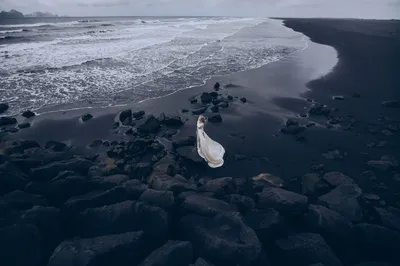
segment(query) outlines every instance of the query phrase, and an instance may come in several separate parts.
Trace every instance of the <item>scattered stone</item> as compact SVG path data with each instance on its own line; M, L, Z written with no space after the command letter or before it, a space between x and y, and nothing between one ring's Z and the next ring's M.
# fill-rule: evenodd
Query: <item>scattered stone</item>
M17 123L17 120L15 118L9 117L0 117L0 126L2 126L13 125Z
M17 128L12 127L10 128L9 128L5 131L11 133L15 133L19 132L19 129Z
M145 111L141 110L140 111L134 112L133 111L132 115L136 120L138 120L144 117L145 113Z
M381 198L377 195L373 194L362 194L362 197L367 200L370 201L379 201L380 199Z
M325 180L330 186L335 187L336 187L343 184L352 184L354 183L353 179L352 179L349 177L340 172L328 172L323 175L323 180Z
M210 116L208 119L209 122L214 123L220 123L222 122L222 118L221 115L217 114L213 114L215 115Z
M229 95L228 94L227 98L230 102L231 101L233 100L233 96Z
M36 205L47 206L48 202L44 196L40 195L33 194L23 191L18 190L11 192L4 195L0 197L0 201L1 211L7 211L26 210L31 208Z
M129 164L125 166L125 170L128 174L131 179L136 179L140 180L145 181L151 172L152 170L152 165L149 163L139 163L135 165L133 165Z
M332 96L332 99L335 100L344 100L344 97L342 96Z
M198 102L198 100L197 99L193 99L189 101L191 102L189 103L194 104Z
M235 160L237 161L241 161L246 159L247 157L244 155L239 154L235 154L234 157Z
M94 117L90 114L86 114L82 116L81 119L84 123L85 122L93 118Z
M192 245L190 242L176 241L169 240L168 242L161 247L151 253L139 266L159 266L163 265L168 266L166 265L181 266L188 266L192 261L193 254Z
M216 99L218 97L218 93L216 92L211 92L208 94L212 97L214 98L212 99Z
M207 109L207 107L200 107L200 108L193 110L192 109L192 114L197 115L203 114Z
M3 113L9 109L9 105L6 103L0 103L0 114Z
M352 96L352 98L359 98L362 96L358 93L353 93Z
M398 101L385 101L380 104L384 107L391 108L400 108L400 100L396 100Z
M224 198L227 202L233 205L236 205L237 209L242 213L246 213L254 209L255 207L255 203L253 199L249 197L237 194L229 194L231 195L226 195Z
M160 121L156 118L154 116L150 115L144 123L145 124L140 125L137 129L140 133L157 133L159 130L161 126L161 125Z
M400 242L400 234L397 232L389 229L382 226L364 223L355 225L355 231L358 242L358 247L363 255L367 260L374 261L389 261L398 263L400 259L398 249L398 245Z
M396 159L392 157L388 156L382 156L380 160L371 160L367 162L368 165L374 168L385 171L388 171L398 166L398 163Z
M92 148L96 148L102 145L103 141L101 140L95 140L88 146Z
M322 154L326 159L331 160L340 160L344 158L344 156L341 151L337 150L331 150L327 152Z
M148 189L148 186L139 180L133 179L134 180L129 180L123 183L122 186L126 192L127 193L128 193L130 199L139 199L139 198L143 193L145 191Z
M94 177L90 180L89 185L92 189L97 190L107 190L120 185L129 180L129 177L126 175L117 174L117 175L106 176L102 177Z
M301 193L308 196L317 195L328 191L329 189L329 185L316 174L312 173L313 174L307 174L302 177L301 182Z
M182 114L183 113L186 113L190 111L187 109L181 109Z
M307 127L296 124L298 125L289 124L291 125L285 125L287 126L283 128L282 127L281 132L285 134L290 134L295 135L304 132L306 128Z
M180 221L179 230L180 238L189 241L193 244L194 253L218 265L238 265L249 266L259 258L261 251L261 245L254 230L247 226L238 214L234 213L216 215L214 218L205 217L197 215L191 215L183 217Z
M362 221L362 210L358 200L362 194L362 190L358 186L354 184L344 184L340 185L330 192L318 198L319 203L339 213L352 222L358 222Z
M217 81L214 85L214 89L217 90L221 89L220 88L220 85Z
M18 124L18 128L21 129L25 129L30 127L31 126L29 122L26 122Z
M310 108L309 113L313 115L323 115L325 116L329 114L330 112L330 111L326 106L319 103L313 103L311 107Z
M325 241L319 234L309 233L301 233L296 235L290 236L286 239L282 239L275 242L278 250L278 256L285 260L287 265L292 265L294 261L296 266L307 266L319 262L326 266L342 266L342 264Z
M80 239L68 240L61 243L55 250L49 261L48 266L69 266L73 265L78 266L89 266L112 265L121 265L125 266L132 265L137 265L143 258L148 251L148 246L142 230L137 232L129 232L121 234L109 235L86 239Z
M236 211L236 207L225 202L217 199L199 195L189 195L184 201L181 206L183 211L187 213L193 213L205 216L210 216L212 217L219 213L228 212L232 212Z
M22 113L22 115L23 117L28 118L34 117L36 114L33 112L29 110L25 111Z
M248 100L244 97L240 98L240 100L242 103L246 103L247 101Z
M271 187L269 188L264 188L262 192L260 193L259 197L258 208L263 209L267 208L271 208L275 209L281 213L288 216L295 215L300 215L307 211L307 207L308 199L306 196L289 191L278 188Z
M246 214L244 218L247 225L255 230L260 241L264 243L270 243L271 239L275 238L281 235L284 231L284 219L279 213L279 212L271 208L260 210L255 209Z
M281 188L284 186L284 182L281 178L276 176L269 173L262 173L252 178L253 182L253 186L254 185L258 187L272 186L274 187Z
M203 104L207 104L212 102L213 98L209 93L204 92L203 94L202 92L201 98L200 96L201 101Z

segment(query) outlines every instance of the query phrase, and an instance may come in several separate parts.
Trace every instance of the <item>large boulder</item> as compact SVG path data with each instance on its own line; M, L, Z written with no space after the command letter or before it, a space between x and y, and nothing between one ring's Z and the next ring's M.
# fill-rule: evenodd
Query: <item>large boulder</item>
M88 208L77 217L75 226L79 228L79 235L90 237L109 234L113 234L139 230L143 230L148 237L152 239L154 243L160 244L166 240L169 234L169 216L161 207L151 206L141 202L126 201L124 202L97 208Z
M175 149L180 147L189 146L194 146L196 143L196 137L194 136L189 136L182 138L178 140L172 142L172 144Z
M367 260L388 261L396 263L400 263L400 256L398 248L400 244L400 235L398 232L394 231L382 226L370 224L363 223L355 225L355 231L358 243L358 247L361 249L361 253Z
M221 177L223 178L218 178L210 180L206 182L202 189L203 191L212 192L216 194L214 195L224 195L234 193L236 190L234 182L232 177Z
M260 173L259 175L255 176L252 179L253 187L254 189L255 187L256 191L262 191L263 188L268 187L275 187L282 188L284 185L284 181L279 177L275 175L268 173Z
M338 213L323 206L317 205L310 205L307 213L303 217L305 225L310 232L318 233L326 240L329 245L333 247L335 251L341 255L341 258L347 258L347 260L351 260L351 257L355 255L354 247L355 247L353 230L353 226L351 222L344 217Z
M133 179L134 180L129 180L123 183L122 187L124 188L126 192L129 196L129 198L135 200L139 198L142 194L142 193L148 189L148 186L139 180Z
M184 160L189 162L192 163L198 164L204 162L204 159L200 157L197 151L197 147L185 146L176 149L177 154Z
M200 97L201 101L203 104L207 104L212 102L213 98L209 93L204 92Z
M329 186L326 182L326 181L322 179L316 174L312 173L313 174L308 174L304 175L301 179L301 190L302 194L304 194L308 196L320 195L322 193L329 191Z
M143 258L148 251L145 237L143 231L137 232L128 232L120 234L109 235L85 239L67 240L61 243L54 251L49 261L48 266L94 266L111 265L128 266L137 265Z
M224 214L220 214L212 218L195 215L186 216L181 219L179 225L179 232L180 238L192 242L195 255L200 256L218 265L241 265L246 266L250 265L257 260L261 252L261 245L254 230L247 226L242 219L237 213L228 213Z
M0 261L1 265L25 266L29 265L36 266L40 266L43 259L43 255L42 238L39 231L36 226L29 224L16 224L8 227L0 228L0 245L1 249L0 254Z
M162 122L164 124L167 126L181 126L185 123L181 120L181 117L177 116L170 117L166 116L165 116Z
M34 117L36 114L33 112L29 110L25 111L22 113L22 115L23 117L28 118Z
M224 197L224 200L229 203L236 206L238 210L242 213L246 213L254 209L255 207L255 203L253 199L249 197L237 194L229 194Z
M253 210L246 214L244 218L247 225L255 230L259 239L264 243L270 243L272 238L273 239L277 237L284 233L284 218L280 215L278 211L271 209L256 210L258 209Z
M119 119L121 122L125 122L123 121L128 120L130 123L132 119L132 111L131 109L127 109L127 110L122 111L119 116Z
M308 199L306 196L300 194L285 190L280 188L271 187L269 188L264 188L262 192L260 193L259 197L258 208L263 209L267 208L271 208L275 209L281 213L289 216L296 215L300 215L304 213L307 209Z
M165 244L161 247L151 253L139 266L166 266L170 265L177 266L187 266L191 263L193 255L192 246L190 242L174 241L170 240Z
M171 209L175 206L175 201L174 196L172 191L162 191L150 189L148 189L142 193L139 199L141 201L164 208L165 209Z
M93 165L93 162L82 158L75 158L75 159L56 162L40 167L32 169L31 175L30 176L31 180L38 181L48 181L56 177L59 172L68 170L76 172L82 174L86 174L91 166Z
M220 213L228 212L232 212L236 211L236 207L224 201L213 198L200 195L190 195L186 197L181 206L183 211L189 213L193 213L206 216L214 216Z
M193 265L194 266L214 266L214 265L207 261L202 258L198 258ZM191 264L190 266L192 266Z
M384 226L393 230L398 231L400 232L400 217L398 216L394 213L387 210L386 209L377 207L375 209L378 213L381 221Z
M4 195L0 197L0 206L2 206L0 209L0 213L1 215L1 211L7 212L11 211L20 210L26 210L31 208L36 205L39 205L44 206L48 205L48 202L44 196L33 194L18 190L15 191L11 192Z
M9 109L9 105L6 103L0 103L0 114L3 113Z
M47 264L48 260L55 248L61 241L64 236L63 218L60 210L54 207L50 207L34 206L33 208L26 211L22 214L20 218L23 223L35 225L38 229L42 237L43 250L42 265Z
M317 263L321 263L325 266L342 266L341 262L335 255L331 249L325 241L319 234L309 233L301 233L296 235L290 236L285 239L281 239L276 241L277 252L276 256L282 261L285 261L286 265L306 266Z
M339 213L352 222L358 222L362 221L363 216L361 207L359 201L362 191L357 185L353 184L345 184L339 186L330 192L318 198L319 204L323 205Z
M151 133L157 133L159 130L161 126L161 124L159 120L153 116L149 116L144 123L137 128L138 132L146 134Z
M196 184L191 183L188 181L183 177L179 175L172 176L166 175L158 175L153 177L150 184L149 185L150 188L157 190L169 190L177 194L184 191L195 191L197 188Z
M343 184L352 184L355 182L351 178L347 176L342 173L338 172L328 172L323 175L323 180L325 180L330 186L335 187L336 187Z
M9 117L0 117L0 126L4 126L13 125L17 123L17 120L15 118Z
M93 191L86 194L73 197L67 200L64 204L64 208L72 212L80 212L85 210L88 208L94 208L117 203L129 200L129 195L123 187L115 187L111 189L106 191Z
M100 189L105 190L110 189L116 186L122 185L125 182L129 180L129 176L125 175L118 174L118 175L95 177L90 180L89 185L93 190Z
M24 173L22 172L12 164L8 162L6 162L0 165L0 195L16 190L21 190L27 185L28 181L28 176Z

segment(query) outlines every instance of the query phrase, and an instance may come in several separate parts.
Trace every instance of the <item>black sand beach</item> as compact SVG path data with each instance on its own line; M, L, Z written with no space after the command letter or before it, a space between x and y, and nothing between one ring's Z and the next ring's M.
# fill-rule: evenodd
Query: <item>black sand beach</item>
M400 21L315 19L285 19L286 26L311 38L308 48L260 68L227 76L213 78L201 87L181 91L166 97L150 100L120 109L89 109L45 114L28 119L32 126L15 133L6 133L0 141L0 261L2 265L163 265L311 265L397 265L400 261L397 250L400 243L400 174L397 161L400 157L400 76ZM227 154L224 166L213 170L197 155L195 148L195 123L202 106L205 116L210 117L205 132L225 147ZM93 117L84 123L78 118L89 112ZM217 91L213 87L217 81L221 86ZM18 117L18 123L23 123L24 117ZM146 114L135 113L142 109Z

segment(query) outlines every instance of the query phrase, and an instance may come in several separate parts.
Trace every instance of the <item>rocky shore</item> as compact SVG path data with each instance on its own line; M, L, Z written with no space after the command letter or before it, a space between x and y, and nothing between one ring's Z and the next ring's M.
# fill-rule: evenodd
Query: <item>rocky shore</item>
M280 176L270 164L270 160L277 164L278 160L270 155L254 159L235 151L216 133L216 138L228 147L226 166L257 163L272 171L238 176L224 176L224 168L210 174L207 164L197 155L193 124L197 116L204 113L208 118L209 126L215 125L225 135L231 134L235 142L246 141L252 135L227 133L217 125L229 125L232 115L237 109L251 107L256 99L241 91L231 92L235 84L220 82L189 98L177 114L172 115L128 108L113 116L108 126L113 138L92 140L85 148L85 152L66 141L47 140L43 143L36 140L10 140L19 120L19 130L25 130L20 124L34 122L34 112L24 112L23 120L7 117L0 118L3 135L0 141L0 265L64 266L132 265L211 266L319 265L332 266L392 266L400 264L400 198L397 192L400 184L398 157L400 122L398 118L398 100L382 92L384 99L371 99L379 115L371 115L367 120L356 112L353 118L341 114L354 107L356 99L369 97L361 88L356 92L320 97L313 95L303 101L297 116L285 120L276 131L272 143L280 143L280 138L294 149L284 149L283 157L297 152L295 145L299 145L305 157L317 147L323 161L317 160L301 168L282 159L278 164L297 172L295 177ZM334 140L351 139L340 148L321 146L316 134ZM319 21L289 20L288 24L294 28L307 26L307 34L312 35L309 29L320 27ZM359 141L373 149L370 154L350 153L353 139L356 150ZM81 123L90 125L97 116L87 113L76 119ZM262 130L258 119L250 131ZM287 109L297 109L295 103ZM283 106L290 100L279 101ZM350 160L354 155L361 159ZM7 107L0 105L0 112Z

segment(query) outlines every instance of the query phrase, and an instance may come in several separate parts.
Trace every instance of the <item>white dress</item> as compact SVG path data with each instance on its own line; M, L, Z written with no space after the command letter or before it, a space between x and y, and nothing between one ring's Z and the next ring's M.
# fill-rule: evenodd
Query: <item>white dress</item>
M221 167L224 163L224 158L225 150L222 145L217 142L213 140L205 133L204 128L205 119L203 116L199 116L197 123L197 129L196 133L197 137L197 148L199 156L203 158L208 164L212 168L216 168Z

